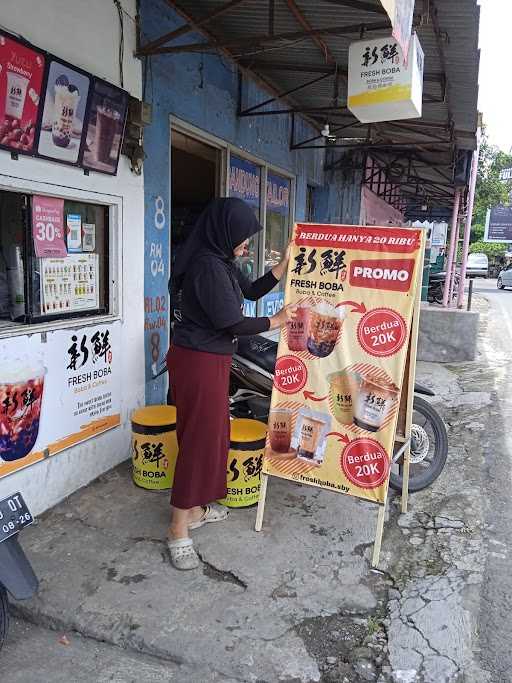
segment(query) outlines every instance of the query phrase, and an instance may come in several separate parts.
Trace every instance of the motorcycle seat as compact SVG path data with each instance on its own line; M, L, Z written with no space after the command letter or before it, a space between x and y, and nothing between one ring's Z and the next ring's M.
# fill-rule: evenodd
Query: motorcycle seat
M238 338L238 347L236 354L249 361L271 374L275 373L274 372L277 353L278 343L268 339L260 335L252 335Z

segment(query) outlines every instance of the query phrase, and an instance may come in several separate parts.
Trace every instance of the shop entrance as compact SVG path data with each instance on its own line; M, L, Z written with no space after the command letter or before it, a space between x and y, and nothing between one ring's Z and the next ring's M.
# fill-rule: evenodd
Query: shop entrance
M221 196L221 172L222 150L174 129L171 132L171 267L182 245L193 228L198 217L205 207L212 199Z

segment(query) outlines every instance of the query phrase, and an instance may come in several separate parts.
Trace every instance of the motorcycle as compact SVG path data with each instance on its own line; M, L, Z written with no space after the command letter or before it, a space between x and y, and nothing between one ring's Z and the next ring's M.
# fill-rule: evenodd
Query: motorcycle
M261 336L241 337L238 342L238 348L233 358L230 376L230 410L233 417L249 417L267 423L269 413L278 343ZM444 422L433 406L419 395L435 396L431 390L417 383L415 387L415 394L413 408L413 422L411 431L409 492L416 492L428 487L439 477L445 465L448 452L448 437ZM390 476L390 487L401 492L403 479L403 465L402 444L396 444L394 455L398 455L397 462L393 465Z
M34 521L28 507L21 494L17 492L0 501L0 651L6 639L9 625L8 599L6 595L10 594L16 600L28 599L34 595L38 589L39 583L34 571L21 546L18 539L19 532Z
M230 413L232 417L246 417L268 423L278 343L260 335L239 338L238 347L231 364L229 393ZM416 382L413 409L413 422L411 430L409 486L409 492L416 492L428 487L439 477L445 465L448 452L448 436L444 422L433 406L419 395L431 396L436 395L429 389ZM390 475L390 487L401 492L403 479L403 444L395 444L394 462ZM159 366L153 365L153 378L156 379L167 371L165 361ZM169 392L168 402L172 404L172 398Z
M439 272L430 274L427 296L428 302L430 303L443 304L445 283L447 274L446 272ZM460 276L457 272L454 276L453 298L457 297L459 286Z

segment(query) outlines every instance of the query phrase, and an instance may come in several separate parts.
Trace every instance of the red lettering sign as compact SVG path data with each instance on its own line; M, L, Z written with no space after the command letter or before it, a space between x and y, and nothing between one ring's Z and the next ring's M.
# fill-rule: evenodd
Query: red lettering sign
M373 289L401 292L408 292L411 287L413 278L415 261L411 259L398 259L386 260L356 260L351 262L350 267L350 282L351 286Z
M361 251L412 254L419 248L421 241L421 231L408 229L373 227L343 226L333 226L306 224L297 224L296 235L296 244L300 246L335 247L347 250L353 249Z

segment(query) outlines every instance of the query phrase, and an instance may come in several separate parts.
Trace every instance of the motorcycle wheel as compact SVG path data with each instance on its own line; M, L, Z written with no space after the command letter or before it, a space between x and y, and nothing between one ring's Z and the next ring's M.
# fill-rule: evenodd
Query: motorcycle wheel
M5 589L0 585L0 651L6 639L8 630L9 622L9 618L7 596Z
M427 401L415 395L413 409L413 421L411 445L411 457L409 483L409 492L416 492L424 489L431 485L440 475L445 465L448 452L448 437L445 425L442 419L435 409ZM403 479L402 458L397 465L393 466L390 476L390 488L401 492ZM396 444L395 453L399 450L401 444Z

